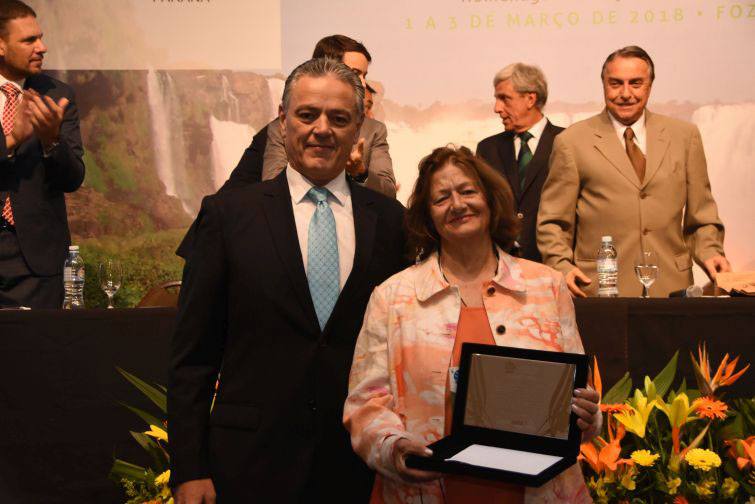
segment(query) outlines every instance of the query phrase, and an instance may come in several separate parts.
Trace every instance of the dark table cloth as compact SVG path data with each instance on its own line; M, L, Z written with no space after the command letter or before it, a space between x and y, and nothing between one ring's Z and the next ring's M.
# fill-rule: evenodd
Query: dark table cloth
M174 327L175 309L154 308L150 309L59 311L0 311L0 502L27 503L108 503L125 501L116 486L106 478L114 456L146 466L148 459L128 434L128 430L145 431L144 422L118 404L118 400L156 413L156 409L114 370L117 365L149 382L166 383L170 336ZM714 366L726 352L741 354L745 362L755 358L755 299L618 299L576 299L577 320L587 354L597 354L606 390L628 370L637 386L645 374L656 375L677 349L681 349L679 362L691 385L694 381L688 356L702 339L708 342ZM732 391L751 397L755 380L755 370L748 371Z

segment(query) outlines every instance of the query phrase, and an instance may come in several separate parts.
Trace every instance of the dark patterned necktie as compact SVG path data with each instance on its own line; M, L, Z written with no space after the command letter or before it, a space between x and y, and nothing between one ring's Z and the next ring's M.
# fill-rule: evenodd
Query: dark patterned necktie
M525 131L517 134L521 143L517 162L518 164L518 168L520 188L524 189L524 183L526 175L526 168L532 159L533 158L533 154L527 142L534 136L529 131Z

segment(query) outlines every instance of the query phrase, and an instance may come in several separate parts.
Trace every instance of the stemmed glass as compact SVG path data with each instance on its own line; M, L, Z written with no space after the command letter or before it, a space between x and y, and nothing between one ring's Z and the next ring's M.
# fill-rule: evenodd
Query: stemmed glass
M116 260L108 259L99 265L99 272L100 286L108 298L108 309L113 309L113 298L114 296L121 286L123 274L121 265Z
M642 298L649 298L649 287L656 281L659 272L656 254L650 250L641 250L638 256L635 260L635 272L638 279L643 286Z

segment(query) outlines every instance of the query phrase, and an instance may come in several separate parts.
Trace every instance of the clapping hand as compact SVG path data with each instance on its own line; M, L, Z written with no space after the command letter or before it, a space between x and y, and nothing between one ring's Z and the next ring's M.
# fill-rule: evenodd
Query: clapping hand
M48 148L55 143L58 139L65 110L70 101L66 98L61 98L57 103L51 98L45 95L41 95L34 90L29 89L24 92L24 98L23 102L26 102L28 109L28 116L35 133L40 140L44 148Z
M30 118L30 112L26 100L21 100L18 104L13 128L6 138L6 145L9 151L16 148L28 139L33 134L33 127Z
M351 151L350 158L346 166L346 171L351 177L358 178L366 172L366 167L363 161L363 157L365 140L364 138L360 138Z

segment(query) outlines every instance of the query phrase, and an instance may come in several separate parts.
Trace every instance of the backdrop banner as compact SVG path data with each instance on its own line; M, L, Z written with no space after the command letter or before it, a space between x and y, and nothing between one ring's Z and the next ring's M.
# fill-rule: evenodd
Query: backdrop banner
M180 277L181 261L172 254L205 195L214 192L227 178L254 134L276 115L286 73L309 57L318 38L340 32L363 42L374 58L367 78L378 91L375 115L388 126L390 149L403 203L411 192L419 160L437 146L453 143L475 148L478 141L504 129L493 109L493 76L502 66L519 61L541 66L548 80L550 96L545 111L551 122L565 127L603 109L600 68L608 53L634 43L648 50L657 68L649 109L695 123L702 133L712 187L726 230L726 252L736 270L755 269L755 207L750 200L755 182L755 72L748 49L755 41L755 7L744 2L687 0L661 3L649 0L425 0L377 3L364 0L256 0L252 2L232 0L29 0L37 11L49 49L45 67L75 87L79 103L88 171L84 187L69 197L69 217L75 241L83 246L83 256L92 264L107 255L123 258L130 276L118 303L133 304L151 283ZM105 299L92 285L87 292L93 303ZM704 283L704 275L697 269L697 282Z

